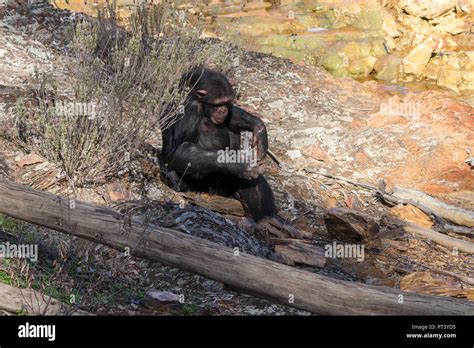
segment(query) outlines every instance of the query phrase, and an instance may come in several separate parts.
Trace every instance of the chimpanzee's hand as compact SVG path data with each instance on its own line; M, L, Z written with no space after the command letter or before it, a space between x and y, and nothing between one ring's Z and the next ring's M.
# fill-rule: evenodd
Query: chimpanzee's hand
M240 168L239 169L236 173L238 177L245 180L249 180L256 179L261 175L265 172L264 171L263 166L258 164L254 166L249 165L251 164L245 163L242 163L238 164Z
M257 159L258 163L261 163L265 157L267 153L268 149L268 144L267 131L265 125L261 123L254 127L253 132L252 147L256 147L257 151Z

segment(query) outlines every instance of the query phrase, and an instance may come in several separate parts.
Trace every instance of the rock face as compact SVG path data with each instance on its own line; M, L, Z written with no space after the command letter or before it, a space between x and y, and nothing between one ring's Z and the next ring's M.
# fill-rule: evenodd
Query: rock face
M403 60L403 69L404 73L408 74L412 74L419 75L424 69L428 63L431 57L432 53L437 46L439 41L431 37L422 43L414 48Z
M240 66L235 77L240 83L243 106L264 116L269 128L271 149L286 163L297 168L310 168L377 184L381 178L393 185L411 187L469 207L473 207L474 172L466 161L473 156L465 151L474 145L474 115L472 107L444 93L432 91L410 92L403 86L397 86L400 94L379 87L374 82L360 83L352 80L336 78L318 67L295 65L270 56L250 54ZM318 52L321 57L334 57L334 65L340 64L345 77L373 70L379 78L391 81L400 79L401 65L407 66L408 59L403 61L415 47L386 54L384 47L385 31L346 28L326 30L318 33L291 34L292 25L298 22L298 12L293 20L286 16L268 20L270 30L265 29L257 39L266 40L268 47L279 47L289 53L296 52L302 56ZM28 69L37 65L57 74L61 71L62 58L41 42L5 31L0 36L0 84L11 87L21 87L29 76ZM425 42L430 56L421 75L456 93L474 93L474 50L466 46L456 52L443 52L447 39L432 35L432 41L424 37L420 44ZM396 7L387 4L386 8L397 23L399 35L395 40L400 40L407 35L398 21ZM11 103L4 106L0 103L0 119L10 114ZM309 195L311 191L302 184L294 189ZM255 15L253 21L265 23L267 16ZM358 13L356 4L343 10ZM3 23L16 29L16 24L4 19ZM242 23L253 24L249 16ZM36 27L32 22L25 31ZM425 53L423 62L429 54Z
M401 97L381 89L373 82L361 83L332 77L315 68L299 66L293 66L291 75L286 72L289 67L268 58L257 58L267 66L264 70L252 65L241 69L240 76L246 76L241 86L242 98L249 98L247 106L264 116L268 126L273 151L286 163L300 169L307 168L377 184L380 179L385 179L391 186L411 187L462 205L467 208L474 208L474 172L466 162L470 155L466 151L474 141L474 108L442 92L429 91L409 92ZM268 106L276 101L283 102L284 107L275 109ZM265 81L266 87L261 86L261 81Z
M457 94L469 95L470 85L470 73L464 79L462 71L470 68L458 68L438 62L438 56L451 56L464 52L466 47L472 47L472 42L466 32L472 20L472 11L470 6L461 1L445 0L434 2L429 1L399 0L384 1L366 0L358 2L341 0L331 0L323 3L288 1L284 6L272 8L272 11L243 17L236 22L227 22L227 31L237 24L239 32L254 38L259 50L279 56L322 66L336 76L363 78L371 75L380 80L396 82L430 79L439 86ZM238 12L233 18L239 17ZM398 57L402 58L401 65Z
M438 0L434 1L430 0L399 0L398 7L410 14L421 18L432 19L440 16L454 9L458 1L456 0Z
M437 85L439 86L447 88L459 94L459 90L457 86L461 83L463 78L463 74L460 71L450 70L446 67L443 67L438 70Z

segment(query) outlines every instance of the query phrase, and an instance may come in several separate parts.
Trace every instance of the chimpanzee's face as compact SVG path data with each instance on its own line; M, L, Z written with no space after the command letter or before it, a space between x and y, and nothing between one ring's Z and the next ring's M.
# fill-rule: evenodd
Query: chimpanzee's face
M205 111L207 117L208 116L214 124L218 125L224 123L228 115L229 111L229 107L232 102L232 98L228 100L224 101L224 103L220 103L209 105L209 104L205 106L206 112Z
M203 106L204 116L209 118L214 124L218 125L224 123L229 114L229 108L231 107L234 97L234 91L228 80L222 75L217 73L207 72L207 74L202 76L194 89L194 94L196 98Z

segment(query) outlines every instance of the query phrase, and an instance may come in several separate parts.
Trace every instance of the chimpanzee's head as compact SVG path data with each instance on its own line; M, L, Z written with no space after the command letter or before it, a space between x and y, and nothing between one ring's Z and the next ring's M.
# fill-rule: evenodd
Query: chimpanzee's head
M192 88L191 93L193 100L199 102L203 107L203 112L205 117L209 117L214 124L221 124L225 122L229 112L229 107L232 103L234 99L234 91L229 81L223 74L204 68L199 67L193 70L189 76L189 85Z

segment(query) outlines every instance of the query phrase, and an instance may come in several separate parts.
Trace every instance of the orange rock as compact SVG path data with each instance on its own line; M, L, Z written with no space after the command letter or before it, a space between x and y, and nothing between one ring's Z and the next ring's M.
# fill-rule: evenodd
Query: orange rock
M438 183L440 184L434 183L427 183L423 184L419 184L418 186L419 190L433 195L446 194L452 192L452 189L444 183Z
M125 189L121 184L110 184L108 185L107 186L107 193L110 198L111 201L120 201L129 200L130 198L130 192Z
M370 157L369 157L365 151L361 151L356 154L356 158L359 163L364 164L369 164L369 162L373 162Z
M337 205L337 199L331 196L323 195L323 202L325 209L331 209L336 207Z
M357 130L361 129L366 126L366 121L362 119L357 118L352 121L349 126L350 129Z
M367 121L367 125L370 127L381 128L394 125L400 125L405 124L409 122L405 117L397 115L390 116L379 114L381 113L377 113L370 117L371 118Z
M319 161L330 162L332 162L332 159L327 152L322 149L319 144L314 144L305 149L301 150L304 155L312 158Z
M440 296L461 297L465 298L468 297L468 290L461 287L455 279L451 278L434 278L430 272L423 272L419 271L410 274L402 278L399 285L401 290L409 292L413 292L422 294Z
M418 143L411 138L406 136L402 136L401 138L400 136L400 141L404 146L404 148L408 151L413 154L420 153L422 150Z
M417 105L420 115L413 118L408 117L405 122L392 117L384 117L379 113L371 115L367 125L376 128L381 128L388 133L390 154L386 156L373 156L374 166L386 168L384 177L394 185L414 188L430 194L443 195L447 198L458 190L470 191L474 190L474 172L463 162L467 159L466 148L471 147L474 142L474 108L467 104L441 93L434 91L425 91L420 93L409 93L403 98L390 98L392 105L399 103ZM357 150L353 155L356 159L353 164L354 169L366 168L367 164L363 156L357 156ZM377 144L380 140L372 137L368 144Z
M390 214L395 216L402 220L412 222L426 228L431 228L433 224L431 220L425 213L415 206L398 204L390 209Z
M429 171L435 173L439 173L446 172L453 168L459 168L463 167L464 155L463 157L464 148L459 146L460 144L449 141L442 143L437 146L433 146L432 149L423 156L419 158L421 165ZM465 144L465 148L469 145Z
M30 154L25 156L21 159L15 162L21 168L28 165L31 165L44 162L43 158L38 155L34 153L30 153Z
M469 288L467 291L467 299L471 301L474 301L474 288Z

